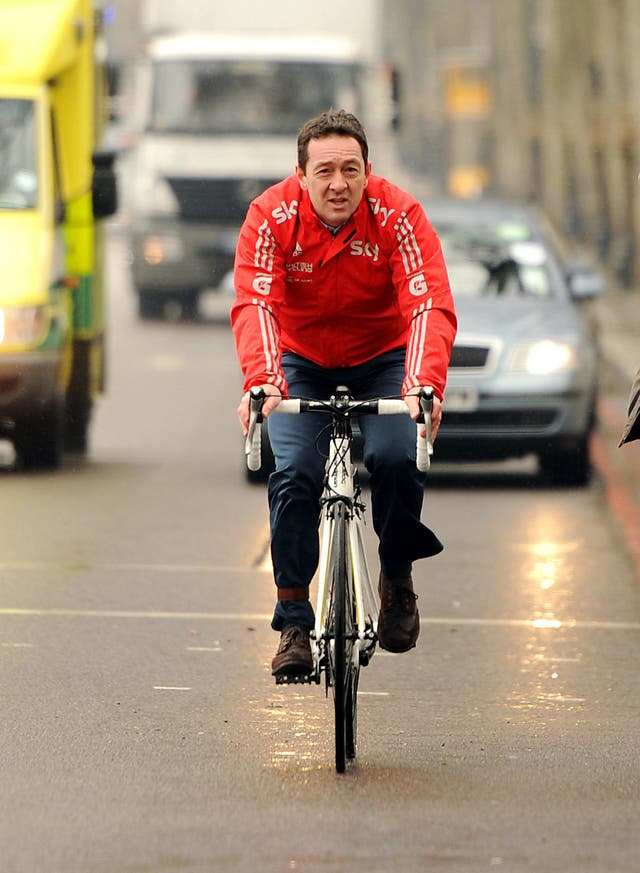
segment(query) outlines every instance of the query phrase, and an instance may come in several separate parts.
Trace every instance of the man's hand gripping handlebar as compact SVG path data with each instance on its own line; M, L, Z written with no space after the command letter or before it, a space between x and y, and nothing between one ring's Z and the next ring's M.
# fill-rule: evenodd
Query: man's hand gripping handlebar
M420 471L425 472L429 469L433 452L433 440L432 415L434 403L434 390L430 387L422 387L418 393L421 413L417 420L416 465ZM422 425L424 425L424 434L423 436Z
M416 462L418 469L424 472L428 470L433 449L432 432L432 414L434 406L434 392L432 387L423 387L417 394L420 410L417 420ZM261 463L261 442L262 406L267 396L262 388L256 387L249 391L249 418L248 429L245 441L245 452L248 468L252 471L260 470ZM354 412L373 414L409 414L411 410L404 400L381 399L369 401L352 401ZM279 402L272 412L296 414L308 411L326 411L331 409L330 401L306 401L298 399L290 399Z
M249 417L248 428L245 440L245 453L247 460L248 469L255 472L259 470L261 466L261 427L263 420L262 409L264 401L267 396L263 388L258 387L250 388L249 397Z

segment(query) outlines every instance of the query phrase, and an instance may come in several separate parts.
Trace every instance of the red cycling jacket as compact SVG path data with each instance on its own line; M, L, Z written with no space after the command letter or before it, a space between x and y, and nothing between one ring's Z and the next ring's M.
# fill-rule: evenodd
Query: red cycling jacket
M402 395L415 386L431 385L442 400L457 321L440 242L418 201L380 176L370 176L360 205L335 237L317 217L307 192L302 190L295 174L264 191L250 206L237 245L234 275L236 299L230 312L239 360L243 371L245 389L270 382L286 394L287 386L281 366L282 351L291 351L327 369L355 366L393 349L406 348L406 374Z

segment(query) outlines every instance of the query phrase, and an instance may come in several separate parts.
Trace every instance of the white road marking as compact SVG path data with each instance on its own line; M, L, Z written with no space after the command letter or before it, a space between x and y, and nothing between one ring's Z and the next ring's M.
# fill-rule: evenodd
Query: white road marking
M260 539L261 545L251 563L252 567L262 572L273 574L273 569L270 551L270 527L268 522Z
M34 644L30 643L10 642L0 642L0 647L5 648L33 648Z
M256 569L262 572L269 573L273 573L273 568L271 556L269 552L266 552L263 557L261 561L256 564Z
M79 609L53 608L30 608L6 607L0 609L0 616L78 617L83 618L113 618L224 621L238 622L255 621L271 621L272 613L204 612L191 612ZM551 631L566 629L589 630L640 631L640 622L593 621L568 619L555 621L551 624L540 627L539 619L513 619L465 618L457 617L441 617L421 618L421 623L427 625L461 627L494 627L517 628ZM383 656L392 653L381 652Z
M213 573L253 573L257 570L261 571L261 566L234 566L203 564L160 564L144 563L96 564L80 561L75 562L71 561L67 563L35 562L0 562L0 570L21 570L46 571L57 570L68 571L72 570L93 571L136 572L148 572Z
M536 619L482 619L453 617L445 618L425 618L423 623L435 625L457 625L497 627L523 627L541 630L554 630L570 628L583 629L632 630L640 630L640 622L626 622L565 619L567 620L555 619L551 621ZM422 615L420 619L423 624Z
M153 686L153 690L168 691L189 691L193 689L188 686Z
M112 618L151 619L193 620L248 621L271 621L273 614L249 613L193 612L132 611L126 610L99 610L61 609L42 609L0 608L0 616L29 616L52 617Z
M187 646L186 649L187 651L196 652L219 652L223 651L222 647L218 646Z

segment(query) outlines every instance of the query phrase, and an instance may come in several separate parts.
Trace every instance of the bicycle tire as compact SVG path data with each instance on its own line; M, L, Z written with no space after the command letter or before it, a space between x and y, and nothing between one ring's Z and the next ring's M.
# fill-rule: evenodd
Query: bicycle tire
M353 650L355 630L353 591L349 574L349 565L347 553L347 524L346 507L340 503L335 506L334 524L331 553L331 602L330 611L331 635L333 639L333 650L330 658L334 699L335 733L335 763L337 772L344 772L347 760L355 757L356 747L358 670L353 661Z

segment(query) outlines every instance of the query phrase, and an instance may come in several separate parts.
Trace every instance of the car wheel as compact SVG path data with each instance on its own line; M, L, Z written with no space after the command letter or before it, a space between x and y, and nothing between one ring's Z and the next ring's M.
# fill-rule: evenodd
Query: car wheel
M554 485L571 486L581 487L587 485L590 479L591 473L588 438L586 436L574 450L559 450L541 453L539 457L540 470L544 478Z

